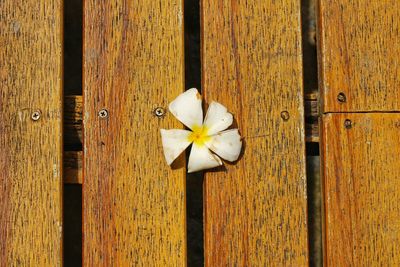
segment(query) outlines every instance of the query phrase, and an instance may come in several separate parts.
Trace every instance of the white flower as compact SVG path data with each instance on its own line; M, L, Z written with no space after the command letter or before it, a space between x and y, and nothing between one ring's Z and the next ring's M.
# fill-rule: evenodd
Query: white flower
M225 130L233 123L233 117L231 113L227 112L227 108L216 102L211 102L203 123L202 98L196 88L192 88L179 95L175 100L170 103L169 110L175 117L192 131L177 129L173 129L169 130L161 129L162 142L166 161L169 166L190 144L193 144L189 158L188 169L189 173L216 167L222 165L220 157L228 161L232 162L237 160L240 154L242 144L238 129Z

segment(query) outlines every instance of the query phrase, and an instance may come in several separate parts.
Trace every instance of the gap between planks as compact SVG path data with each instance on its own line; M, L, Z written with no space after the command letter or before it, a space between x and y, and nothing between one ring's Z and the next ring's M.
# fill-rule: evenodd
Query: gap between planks
M83 100L81 95L70 95L65 96L64 115L64 128L65 132L64 136L66 144L82 144L82 118ZM64 151L64 184L82 184L82 165L83 151ZM306 132L306 142L319 142L319 134L318 115L319 117L317 94L305 94L305 117L311 119L310 122L305 124Z

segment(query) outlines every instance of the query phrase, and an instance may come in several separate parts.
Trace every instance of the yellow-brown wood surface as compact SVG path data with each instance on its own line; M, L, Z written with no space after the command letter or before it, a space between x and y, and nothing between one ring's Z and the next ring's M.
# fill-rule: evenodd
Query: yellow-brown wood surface
M300 19L300 1L261 1L251 0L229 1L202 0L202 31L203 37L202 50L203 90L206 101L215 100L227 106L234 115L244 140L243 155L236 164L228 164L216 171L205 173L205 261L207 266L307 266L308 259L307 244L307 232L304 121Z
M320 89L324 103L323 112L352 111L400 111L400 64L400 0L373 0L369 1L363 0L335 0L331 1L319 0L319 42L321 85ZM347 102L338 101L339 93L344 93Z
M167 109L168 103L184 90L183 4L181 0L129 1L108 1L86 0L84 7L84 130L83 227L84 231L83 252L83 266L186 266L185 193L185 171L183 158L179 161L180 169L172 170L165 161L161 144L160 128L178 128L183 126L168 112L165 117L159 118L153 115L153 111L157 106ZM101 109L108 110L108 117L100 118L98 114Z
M75 146L79 145L82 139L82 112L83 104L82 96L76 95L64 96L64 144ZM315 94L307 94L305 97L305 116L311 120L305 125L306 135L306 142L319 142L319 129L318 118L319 114L318 107L318 102ZM64 183L69 183L73 184L77 183L82 184L82 151L64 151Z
M323 116L322 137L323 173L325 196L325 260L328 266L400 266L400 190L399 170L400 162L400 114L387 114L379 113L371 114L366 113L362 114L329 114ZM347 124L352 126L344 127L347 119Z
M27 0L23 1L3 0L0 4L0 199L0 266L61 266L62 262L62 5L60 0L49 0L41 1ZM31 116L36 110L38 116Z

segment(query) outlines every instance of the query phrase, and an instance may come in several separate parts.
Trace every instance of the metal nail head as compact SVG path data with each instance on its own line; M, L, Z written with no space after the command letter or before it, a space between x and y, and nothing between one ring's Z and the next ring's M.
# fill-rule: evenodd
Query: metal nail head
M33 112L32 111L31 118L33 121L37 121L39 120L41 116L41 111L39 110L37 110Z
M344 123L344 127L347 129L351 129L353 125L352 121L350 119L346 119Z
M341 103L345 103L347 100L346 95L342 92L340 92L337 97L338 102Z
M101 119L103 119L108 117L108 113L107 109L101 109L98 114Z
M153 112L155 116L159 117L163 117L165 114L165 109L161 107L156 107L158 108L155 108Z
M290 115L288 111L282 111L281 113L281 117L284 121L288 121L290 117Z

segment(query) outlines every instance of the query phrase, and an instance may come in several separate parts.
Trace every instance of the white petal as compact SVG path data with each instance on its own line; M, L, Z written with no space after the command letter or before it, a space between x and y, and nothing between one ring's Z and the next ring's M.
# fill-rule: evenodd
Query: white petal
M191 132L186 130L178 129L173 129L169 130L161 129L162 142L164 153L164 155L168 165L171 165L172 163L191 143L188 138Z
M213 101L210 105L207 112L204 122L204 124L208 129L208 135L212 135L217 133L226 129L231 125L233 121L233 117L231 113L227 112L227 108L221 104Z
M194 172L202 170L216 167L222 165L222 163L221 159L217 156L211 153L209 149L205 146L199 146L194 143L193 142L192 148L190 154L188 166L188 173Z
M236 161L240 155L242 144L241 138L239 134L238 129L232 129L225 131L209 137L211 138L206 142L206 146L222 158L229 161Z
M196 88L192 88L179 95L177 98L170 103L169 108L170 112L180 121L189 128L191 129L195 126L201 126L203 121L202 100L201 96L198 92Z

